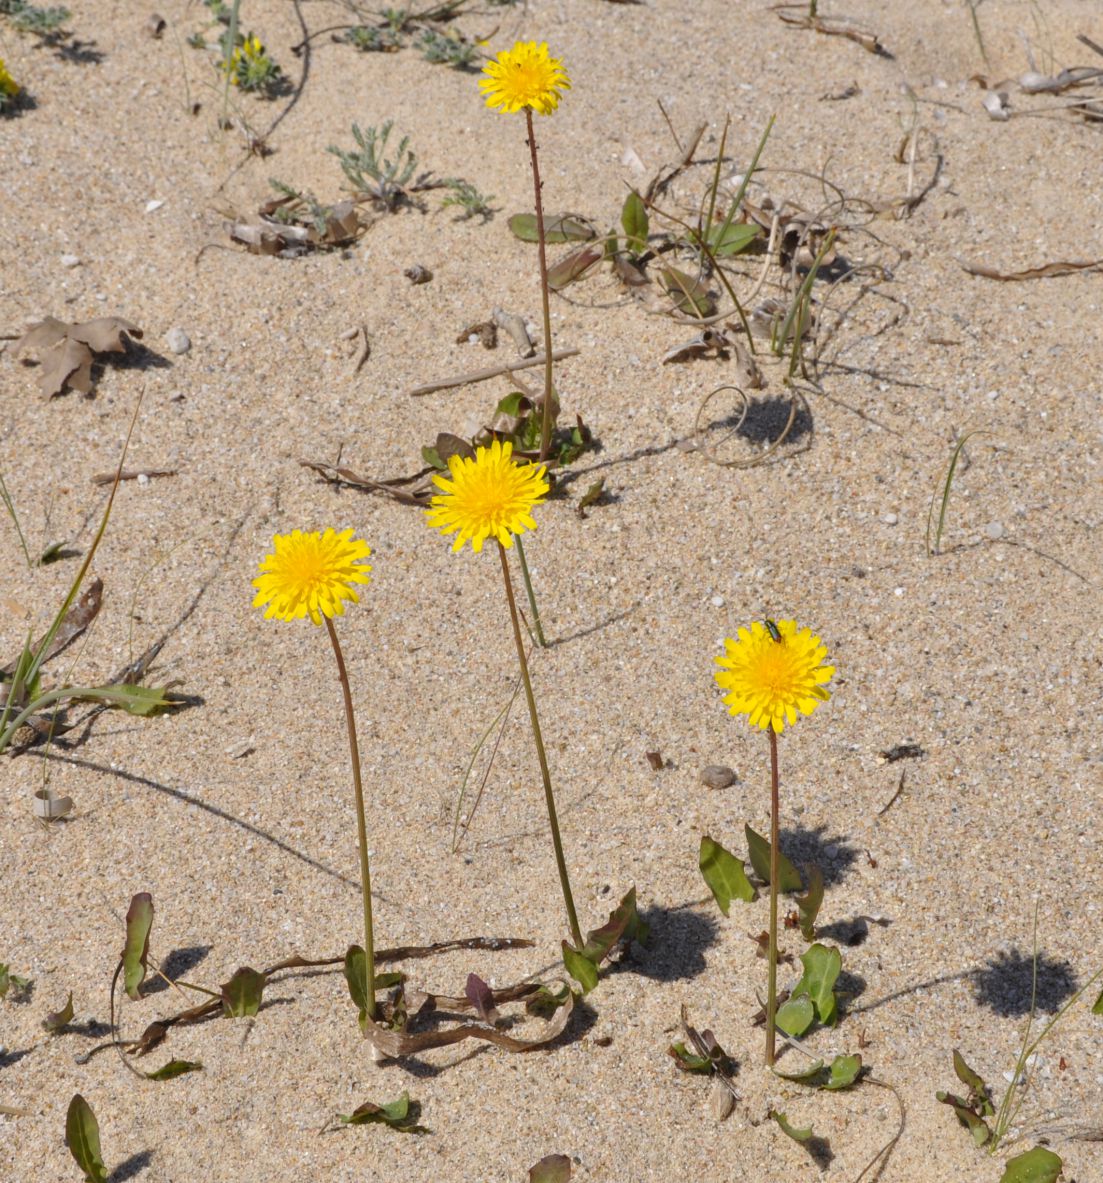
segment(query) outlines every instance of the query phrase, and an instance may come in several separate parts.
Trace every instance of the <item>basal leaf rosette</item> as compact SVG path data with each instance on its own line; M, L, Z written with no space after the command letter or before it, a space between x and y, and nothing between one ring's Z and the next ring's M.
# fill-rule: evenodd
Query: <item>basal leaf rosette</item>
M786 724L793 725L800 715L809 715L831 696L825 687L835 672L834 667L826 664L827 648L809 628L799 628L793 619L776 622L777 640L760 621L738 629L737 639L725 639L725 654L714 659L720 668L713 674L717 683L726 693L723 699L732 716L746 715L751 726L782 732Z
M543 115L550 115L557 109L561 91L570 89L571 84L560 59L550 57L546 43L517 41L510 50L503 51L483 67L487 77L480 81L480 88L488 108L506 113L513 113L529 108Z
M323 616L331 619L344 613L344 602L358 602L359 597L353 585L369 583L372 567L362 561L372 553L364 541L354 538L352 528L338 532L328 527L324 532L305 533L299 530L273 537L273 550L260 562L259 575L251 582L257 590L253 607L265 607L265 617L290 621L309 615L315 625L321 625Z

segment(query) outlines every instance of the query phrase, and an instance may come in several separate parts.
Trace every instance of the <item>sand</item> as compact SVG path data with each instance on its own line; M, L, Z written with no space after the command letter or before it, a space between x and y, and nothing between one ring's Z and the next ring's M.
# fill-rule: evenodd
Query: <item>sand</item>
M1068 1136L1099 1121L1103 1074L1092 988L1044 1045L1014 1143L990 1159L937 1101L956 1047L1002 1093L1029 1009L1033 915L1037 905L1043 1019L1103 964L1096 823L1101 794L1100 461L1100 273L1007 283L968 274L963 261L1006 271L1101 255L1100 126L1017 88L1030 38L1040 68L1102 64L1074 35L1103 36L1096 3L982 5L986 67L963 4L851 2L845 11L894 55L784 26L766 6L545 0L464 18L468 34L546 39L575 82L556 115L537 124L548 207L615 226L625 193L680 157L658 103L683 141L706 122L699 158L713 162L728 113L727 173L745 167L770 114L777 114L758 193L822 207L821 172L854 200L840 217L839 257L870 269L831 296L836 310L866 291L828 346L789 441L757 468L724 468L685 448L700 400L738 372L732 359L660 360L697 331L632 300L605 269L553 300L555 346L581 350L556 370L566 416L582 415L601 442L544 508L527 550L551 645L533 663L579 911L593 928L633 884L653 937L610 968L555 1047L520 1056L470 1044L376 1067L338 972L290 975L271 985L258 1017L179 1028L142 1065L200 1059L205 1069L166 1084L138 1080L112 1051L76 1063L103 1035L129 897L149 890L157 911L150 952L207 988L290 955L336 956L361 936L354 817L338 686L322 631L262 620L249 584L274 532L351 526L373 546L374 581L339 625L359 711L380 945L419 944L478 934L531 938L530 950L454 953L404 965L416 986L458 995L471 971L498 985L556 974L564 924L534 755L521 702L512 714L467 842L451 854L452 814L471 747L508 698L516 666L494 553L453 555L416 508L317 479L298 460L340 461L372 477L410 474L438 431L469 431L511 387L505 379L412 399L413 385L516 357L508 338L493 353L455 338L498 306L540 322L535 250L509 235L507 217L532 206L523 117L488 113L471 74L427 64L416 50L367 55L319 35L307 62L290 51L303 33L350 20L342 4L244 1L245 18L300 91L259 158L216 124L222 96L210 57L183 44L205 21L199 4L160 3L169 28L151 40L147 4L78 0L69 26L89 60L67 60L0 24L0 53L35 105L0 123L0 331L17 336L29 320L121 315L144 329L143 351L98 373L93 394L42 398L34 365L0 354L4 414L0 466L32 552L57 539L86 552L108 494L90 478L114 467L140 392L144 394L126 464L177 473L122 485L92 571L105 581L104 607L86 643L48 666L49 681L101 679L164 636L151 683L176 682L197 704L151 721L109 712L51 747L4 759L0 960L35 982L29 1000L0 1002L0 1104L0 1174L9 1179L77 1179L62 1135L73 1093L92 1103L115 1180L521 1180L543 1154L569 1154L581 1180L854 1179L898 1126L895 1097L877 1085L819 1095L766 1073L754 1016L766 979L752 939L766 926L765 899L720 916L696 868L703 833L743 853L742 825L769 825L766 737L725 713L710 673L724 636L765 615L805 622L823 637L838 670L831 702L781 737L783 844L797 862L820 861L828 879L821 938L844 951L844 1019L809 1040L818 1057L854 1050L906 1106L905 1129L878 1177L885 1183L1000 1179L1003 1160L1048 1134L1073 1180L1103 1179L1100 1145ZM495 195L491 220L462 220L439 199L382 217L350 248L291 259L255 256L228 241L226 217L255 215L272 175L333 202L343 178L327 147L387 118L411 138L422 167ZM43 629L77 571L77 558L30 570L4 517L0 658ZM667 1054L683 1005L734 1057L742 1102L723 1124L708 1114L709 1081L678 1072ZM372 1126L317 1134L335 1114L406 1091L421 1104L421 1138ZM960 433L976 427L953 489L940 555L925 549L928 508ZM120 1006L124 1037L195 999L165 989ZM765 1117L772 1106L830 1141L830 1162L818 1164ZM786 416L782 366L770 364L756 423L773 432ZM47 829L33 818L32 795L45 785L75 801L71 816ZM701 163L678 180L669 205L692 210L712 175ZM251 126L262 132L290 102L233 96ZM1007 86L1014 119L990 119L975 74ZM50 1039L39 1025L73 991L77 1027ZM871 217L877 205L921 191L935 183L907 218ZM706 764L730 764L737 783L714 791L697 779ZM577 499L600 476L607 498L580 519ZM356 371L354 327L366 327L372 354ZM889 764L880 753L908 741L924 755ZM919 127L913 175L896 150ZM753 287L758 257L739 267L741 291ZM416 287L402 273L417 263L434 275ZM188 334L190 351L171 352L171 329Z

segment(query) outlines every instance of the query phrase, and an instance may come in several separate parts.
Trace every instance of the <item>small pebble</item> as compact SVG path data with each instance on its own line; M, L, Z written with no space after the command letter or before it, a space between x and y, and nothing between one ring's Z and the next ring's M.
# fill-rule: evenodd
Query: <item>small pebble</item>
M179 327L173 327L166 334L165 340L168 347L173 353L180 355L189 351L191 347L191 341L187 334Z
M150 478L148 474L143 472L144 473L139 473L136 479L139 486L148 486L150 483Z
M889 512L883 515L882 520L885 524L892 526L896 525L899 520L897 513Z
M709 765L702 770L699 776L700 783L709 788L718 790L728 787L734 783L736 779L734 771L729 766L715 765Z
M712 596L710 601L713 606L719 608L724 606L725 602L724 597L719 595Z
M145 212L148 213L154 212L159 209L165 204L163 200L157 199L152 199L147 202L145 208Z
M79 256L72 254L62 254L60 261L63 267L71 269L80 265L81 261Z
M1005 529L1002 523L998 521L991 521L984 528L984 532L987 537L992 540L997 540L1003 537L1005 533Z
M424 284L432 280L433 274L430 269L420 264L416 264L404 271L404 275L415 285Z

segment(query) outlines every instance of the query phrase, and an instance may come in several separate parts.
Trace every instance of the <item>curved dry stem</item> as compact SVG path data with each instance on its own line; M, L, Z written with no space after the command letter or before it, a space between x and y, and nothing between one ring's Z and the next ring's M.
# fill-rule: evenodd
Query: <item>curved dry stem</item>
M752 403L741 387L733 384L726 384L714 388L699 405L694 421L693 438L698 450L712 463L723 468L746 469L760 465L785 442L795 422L798 411L798 400L804 401L796 387L790 386L790 411L786 425L777 438L760 454L748 460L735 459L725 460L716 455L712 446L702 442L703 431L701 421L705 409L716 395L727 390L735 391L743 402L739 419L726 438L738 433L746 420Z

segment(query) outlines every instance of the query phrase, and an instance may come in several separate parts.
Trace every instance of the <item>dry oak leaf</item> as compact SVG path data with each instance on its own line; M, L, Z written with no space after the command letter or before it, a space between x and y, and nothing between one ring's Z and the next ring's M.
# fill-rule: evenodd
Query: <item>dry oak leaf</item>
M27 349L39 352L41 362L40 386L45 397L49 398L61 394L67 387L87 394L91 392L91 369L95 354L111 352L126 353L125 333L140 339L144 333L137 326L120 317L103 317L76 324L68 324L50 316L30 327L13 349L13 357Z

